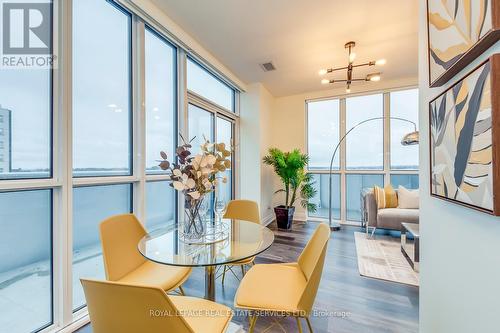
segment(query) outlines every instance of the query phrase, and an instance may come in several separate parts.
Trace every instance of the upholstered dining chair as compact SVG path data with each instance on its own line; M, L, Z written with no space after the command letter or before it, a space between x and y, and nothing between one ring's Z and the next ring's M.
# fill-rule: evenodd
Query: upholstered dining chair
M117 282L81 279L87 303L93 333L136 333L140 332L155 333L175 332L180 333L203 333L207 332L216 333L224 333L232 317L232 313L229 307L203 299L184 296L169 296L160 288L156 287L121 283Z
M277 314L296 317L299 332L303 332L299 318L305 318L310 332L312 332L312 327L309 319L320 282L325 259L328 241L330 237L330 229L328 225L321 223L316 229L313 235L295 263L273 264L257 264L248 271L242 280L235 296L235 307L242 309L250 310L250 326L249 333L253 332L258 316L254 316L255 312L264 311Z
M146 231L142 225L133 214L124 214L111 217L103 221L100 225L100 232L106 277L107 280L126 283L149 285L155 286L161 288L166 291L173 291L179 287L179 294L184 295L182 284L187 280L191 273L191 268L183 267L176 267L159 264L148 260L143 257L138 250L138 243L142 237L146 236Z
M232 200L228 204L223 218L228 219L242 220L251 222L259 224L261 223L260 216L260 212L259 207L257 202L249 200ZM236 262L226 265L224 265L222 275L222 284L224 284L225 278L226 273L230 271L234 275L236 279L239 279L235 272L231 269L236 266L240 266L242 275L243 277L245 274L245 267L248 265L253 265L255 257L252 257L247 259Z

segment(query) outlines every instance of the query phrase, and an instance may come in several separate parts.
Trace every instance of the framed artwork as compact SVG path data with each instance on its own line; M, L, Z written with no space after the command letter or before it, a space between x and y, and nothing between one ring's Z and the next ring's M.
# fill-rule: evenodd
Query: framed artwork
M431 87L436 87L444 84L490 46L500 39L500 0L427 0L428 51L429 63L429 82Z
M500 54L496 54L481 64L457 83L430 102L430 147L431 195L495 215L500 217L500 93Z

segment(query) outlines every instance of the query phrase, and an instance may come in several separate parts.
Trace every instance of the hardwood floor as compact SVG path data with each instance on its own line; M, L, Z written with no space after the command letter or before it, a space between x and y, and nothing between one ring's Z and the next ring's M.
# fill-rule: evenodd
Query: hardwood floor
M406 285L362 277L358 273L354 236L354 231L361 231L358 227L344 226L340 231L332 233L320 286L315 303L318 315L310 319L315 333L331 332L342 333L376 333L380 332L403 333L418 332L418 311L419 303L418 288ZM292 231L277 231L275 224L269 227L275 231L275 243L265 252L256 259L256 263L267 263L295 261L315 228L316 223L311 222L305 223L295 222ZM298 332L295 319L287 318L280 320L283 330L276 323L271 329L265 330L276 322L271 318L258 318L256 332ZM221 281L217 280L217 301L232 307L238 282L230 273L226 278L225 286L221 286ZM204 270L196 269L184 287L187 295L203 297L204 283ZM245 316L232 318L247 329L249 323ZM92 333L91 329L88 325L77 331L79 333ZM305 320L302 324L303 331L308 332Z

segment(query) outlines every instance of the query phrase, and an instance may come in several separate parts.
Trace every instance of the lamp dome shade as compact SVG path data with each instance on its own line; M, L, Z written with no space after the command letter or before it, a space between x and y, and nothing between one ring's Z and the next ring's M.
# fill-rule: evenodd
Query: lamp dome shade
M401 144L404 146L408 146L415 145L419 144L419 131L415 131L405 135L402 139Z

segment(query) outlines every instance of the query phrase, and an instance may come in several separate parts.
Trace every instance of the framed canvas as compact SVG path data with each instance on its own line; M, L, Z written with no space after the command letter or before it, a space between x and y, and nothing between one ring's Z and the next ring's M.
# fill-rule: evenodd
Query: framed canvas
M431 195L495 215L500 217L500 93L500 54L496 54L471 71L468 75L430 102L430 147Z
M490 46L500 39L500 0L427 0L428 53L429 69L429 81L431 87L442 86L473 60Z

